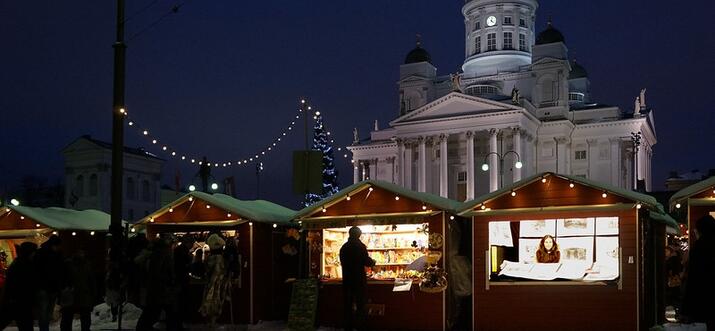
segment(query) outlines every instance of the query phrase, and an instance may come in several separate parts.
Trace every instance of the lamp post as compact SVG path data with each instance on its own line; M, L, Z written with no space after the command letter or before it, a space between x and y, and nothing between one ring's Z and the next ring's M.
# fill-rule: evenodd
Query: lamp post
M631 132L631 140L633 144L633 155L634 165L633 170L634 168L633 175L633 189L637 191L638 189L638 182L639 178L638 177L640 170L639 168L638 155L640 148L642 137L641 131L637 132Z
M481 168L484 172L489 171L488 158L492 154L497 156L499 163L499 169L500 189L503 185L504 161L505 157L510 154L514 154L517 160L514 165L515 168L520 169L524 166L520 160L520 155L515 151L507 151L506 153L500 154L496 152L490 152L485 155L483 164Z

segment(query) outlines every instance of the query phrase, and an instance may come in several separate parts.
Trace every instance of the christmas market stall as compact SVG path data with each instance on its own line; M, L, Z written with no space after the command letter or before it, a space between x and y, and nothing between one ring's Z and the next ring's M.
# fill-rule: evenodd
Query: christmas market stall
M646 330L662 322L664 315L664 250L666 227L678 227L675 222L651 196L607 185L580 177L562 175L547 172L524 179L512 185L465 203L461 215L471 216L473 225L473 330Z
M0 268L7 268L15 257L15 246L27 241L40 245L53 235L59 236L62 241L61 245L63 254L68 257L80 249L84 251L91 264L96 276L97 284L103 284L105 264L106 241L105 237L110 223L110 216L103 212L95 210L87 210L81 211L56 207L42 208L23 206L8 205L0 208ZM97 290L101 293L102 286L98 286Z
M297 272L297 247L298 229L289 223L296 211L264 200L244 201L222 194L210 194L192 191L143 218L129 230L135 233L145 233L149 241L162 236L173 238L175 245L186 244L193 261L188 269L190 282L187 296L182 299L183 311L187 314L186 319L196 321L202 318L198 313L204 287L209 277L206 271L206 263L210 254L208 238L213 234L219 234L225 244L223 251L231 286L227 286L224 295L228 298L223 307L220 321L227 323L253 324L263 320L286 319L290 289L285 279L295 277Z
M675 193L670 200L670 209L674 215L682 215L687 225L687 229L693 229L699 219L705 216L710 215L715 217L715 176L714 176L687 187Z
M367 298L368 328L386 330L444 330L447 324L447 275L451 246L449 233L456 209L461 203L430 194L411 191L390 183L373 180L367 180L348 187L328 198L298 212L295 221L300 223L307 234L309 276L319 278L319 287L317 321L321 326L341 326L343 322L343 305L342 272L339 253L342 245L347 241L349 228L357 225L362 231L361 241L367 246L368 254L377 263L373 268L365 268L368 276Z

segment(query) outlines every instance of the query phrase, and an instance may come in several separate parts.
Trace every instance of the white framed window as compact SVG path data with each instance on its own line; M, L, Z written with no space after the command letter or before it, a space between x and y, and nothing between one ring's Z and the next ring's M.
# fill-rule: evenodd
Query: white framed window
M519 50L521 51L528 52L528 50L526 40L526 35L524 34L519 34Z
M512 32L504 32L504 40L503 49L508 50L514 49L513 48L513 36Z
M578 160L586 160L587 158L587 151L585 150L579 150L575 151L575 159Z
M512 18L511 16L505 16L504 19L504 25L513 25Z
M468 87L466 90L466 94L476 96L493 95L497 95L499 92L498 88L494 86L488 85L475 85Z
M569 101L583 102L584 100L584 95L583 93L575 92L570 92L569 95Z
M458 182L466 182L467 174L465 171L462 171L458 173Z
M475 47L474 54L479 54L481 51L481 36L477 36L475 39Z
M496 50L497 45L496 44L496 33L491 33L487 34L487 51L492 51Z

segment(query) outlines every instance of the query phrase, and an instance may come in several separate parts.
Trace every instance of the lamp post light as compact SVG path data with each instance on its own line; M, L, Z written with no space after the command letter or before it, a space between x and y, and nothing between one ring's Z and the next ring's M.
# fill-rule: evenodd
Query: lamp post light
M257 181L256 194L256 199L259 199L260 197L260 173L264 170L263 163L264 162L258 162L256 165L256 177Z
M639 173L640 169L639 168L638 155L640 148L642 138L642 134L639 130L639 132L631 132L631 140L633 144L633 157L634 165L633 170L634 168L633 175L633 189L637 191L639 187L638 188Z
M500 188L503 187L504 162L505 157L510 154L514 154L517 160L514 165L515 168L520 169L523 167L523 163L520 160L520 155L515 151L507 151L506 153L500 154L496 152L490 152L485 155L483 164L482 164L481 168L484 172L489 171L490 168L488 164L488 157L493 154L497 156L499 163L499 170Z

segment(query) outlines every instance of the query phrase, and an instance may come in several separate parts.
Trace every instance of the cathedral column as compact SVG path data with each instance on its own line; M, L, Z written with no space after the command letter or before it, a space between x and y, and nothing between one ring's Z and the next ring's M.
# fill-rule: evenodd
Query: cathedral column
M398 138L396 141L397 145L397 157L395 169L395 172L397 172L396 181L396 185L404 185L404 169L403 171L404 165L404 141Z
M638 148L637 163L638 161L638 177L637 175L638 180L644 180L646 177L646 161L647 155L646 157L647 152L646 150L647 146L643 143L641 143L641 144Z
M490 185L490 193L499 189L499 180L498 157L498 151L497 136L499 132L497 129L489 129L489 163Z
M475 198L475 176L474 143L474 139L475 139L473 131L466 131L466 138L467 158L466 162L467 170L467 178L466 199L467 201L471 200Z
M353 160L354 171L353 174L353 179L354 183L358 183L360 181L359 178L360 173L359 168L360 161Z
M440 150L440 196L447 198L449 190L448 181L448 134L442 134L439 136Z
M621 167L620 146L620 142L621 142L619 138L609 138L610 146L610 150L611 180L611 184L618 187L621 187Z
M403 174L404 181L402 186L408 189L412 189L412 172L413 152L412 143L408 141L409 142L405 142L405 147L404 145L405 152L403 170Z
M418 139L418 192L426 192L426 141L424 137L420 136Z
M588 172L588 178L594 180L598 180L596 173L597 166L596 162L598 153L598 139L593 138L593 139L586 139L587 145L587 150Z
M521 128L515 127L513 130L513 149L518 155L517 161L524 163L525 162L521 160L524 156L521 145ZM514 164L513 171L513 181L514 183L522 179L522 172L521 168L517 168Z
M558 137L554 139L557 145L557 156L556 173L561 174L570 174L569 165L570 152L568 147L569 139L566 137Z

